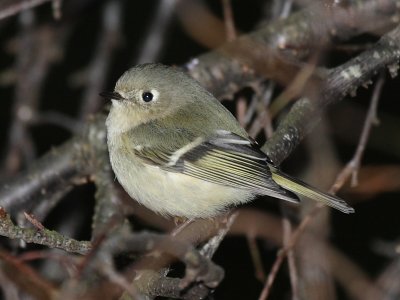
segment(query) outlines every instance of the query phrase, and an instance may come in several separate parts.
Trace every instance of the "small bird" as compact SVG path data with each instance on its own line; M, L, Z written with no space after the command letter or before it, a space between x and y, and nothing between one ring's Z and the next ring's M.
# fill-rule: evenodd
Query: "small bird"
M196 81L177 68L154 63L137 65L125 72L117 81L114 92L103 92L102 96L111 99L112 105L106 121L107 133L107 140L112 167L118 180L128 194L146 207L161 215L189 219L213 217L236 205L250 201L258 195L265 195L296 203L300 201L296 194L322 202L345 213L351 213L355 210L341 199L317 190L304 183L281 172L259 148L228 110L211 94Z

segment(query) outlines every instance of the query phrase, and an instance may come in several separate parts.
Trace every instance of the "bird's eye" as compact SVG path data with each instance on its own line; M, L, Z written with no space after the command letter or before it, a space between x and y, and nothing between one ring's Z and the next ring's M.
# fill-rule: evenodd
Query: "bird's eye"
M143 92L142 97L143 101L148 102L152 101L153 99L153 94L150 92Z

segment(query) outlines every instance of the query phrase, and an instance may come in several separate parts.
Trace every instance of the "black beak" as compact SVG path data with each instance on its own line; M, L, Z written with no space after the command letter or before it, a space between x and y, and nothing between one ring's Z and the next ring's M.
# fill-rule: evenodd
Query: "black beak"
M100 96L105 98L107 99L124 100L124 99L119 93L115 92L103 92L99 94Z

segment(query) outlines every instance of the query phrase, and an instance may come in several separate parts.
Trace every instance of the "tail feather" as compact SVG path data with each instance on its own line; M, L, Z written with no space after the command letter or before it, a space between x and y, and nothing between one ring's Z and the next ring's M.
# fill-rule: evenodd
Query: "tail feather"
M297 179L291 177L283 173L276 168L270 166L272 174L272 178L277 184L290 191L302 196L321 202L346 214L353 213L355 212L353 208L348 205L345 201L335 196L327 194L314 188L303 182Z

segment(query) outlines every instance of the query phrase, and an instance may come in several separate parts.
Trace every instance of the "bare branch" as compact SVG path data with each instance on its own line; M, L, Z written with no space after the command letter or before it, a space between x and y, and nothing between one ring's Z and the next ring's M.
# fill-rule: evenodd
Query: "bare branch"
M99 95L99 91L104 90L104 84L111 60L112 54L120 43L121 15L121 4L117 1L109 1L103 10L102 23L103 28L98 42L96 54L92 60L89 67L86 85L87 87L83 96L82 104L79 115L79 120L83 120L88 114L92 114L98 112L102 106L103 100Z
M165 0L159 2L158 7L154 15L145 40L143 44L142 49L138 57L135 61L137 64L156 61L165 39L166 33L169 23L170 23L176 6L177 0Z
M85 254L90 250L91 246L90 242L81 241L77 241L73 239L66 237L55 231L51 231L47 229L38 230L37 228L22 228L14 225L11 220L10 217L3 208L0 208L0 235L5 236L11 239L21 239L28 243L33 243L47 246L51 248L58 248L70 252Z
M400 57L400 27L397 27L385 35L372 47L344 64L330 70L328 75L320 97L317 103L313 104L307 99L301 99L294 104L291 110L285 118L279 125L274 135L262 148L276 164L280 164L293 150L297 146L300 141L317 122L322 110L328 106L343 99L345 95L355 90L373 77L376 73L392 65L397 65Z
M366 118L364 125L356 151L353 157L347 164L343 170L339 173L331 190L334 193L338 191L343 185L351 174L352 176L351 185L354 186L358 184L358 174L362 158L368 139L372 126L377 120L377 107L380 96L381 91L384 83L384 76L381 75L376 84L374 90L369 109Z
M9 0L7 1L2 1L1 5L0 6L0 20L5 18L16 14L20 12L39 5L43 4L43 3L52 1L54 0Z
M234 22L233 13L232 9L231 2L230 0L222 0L222 2L224 17L227 40L228 41L233 41L236 37L237 36L235 27Z

